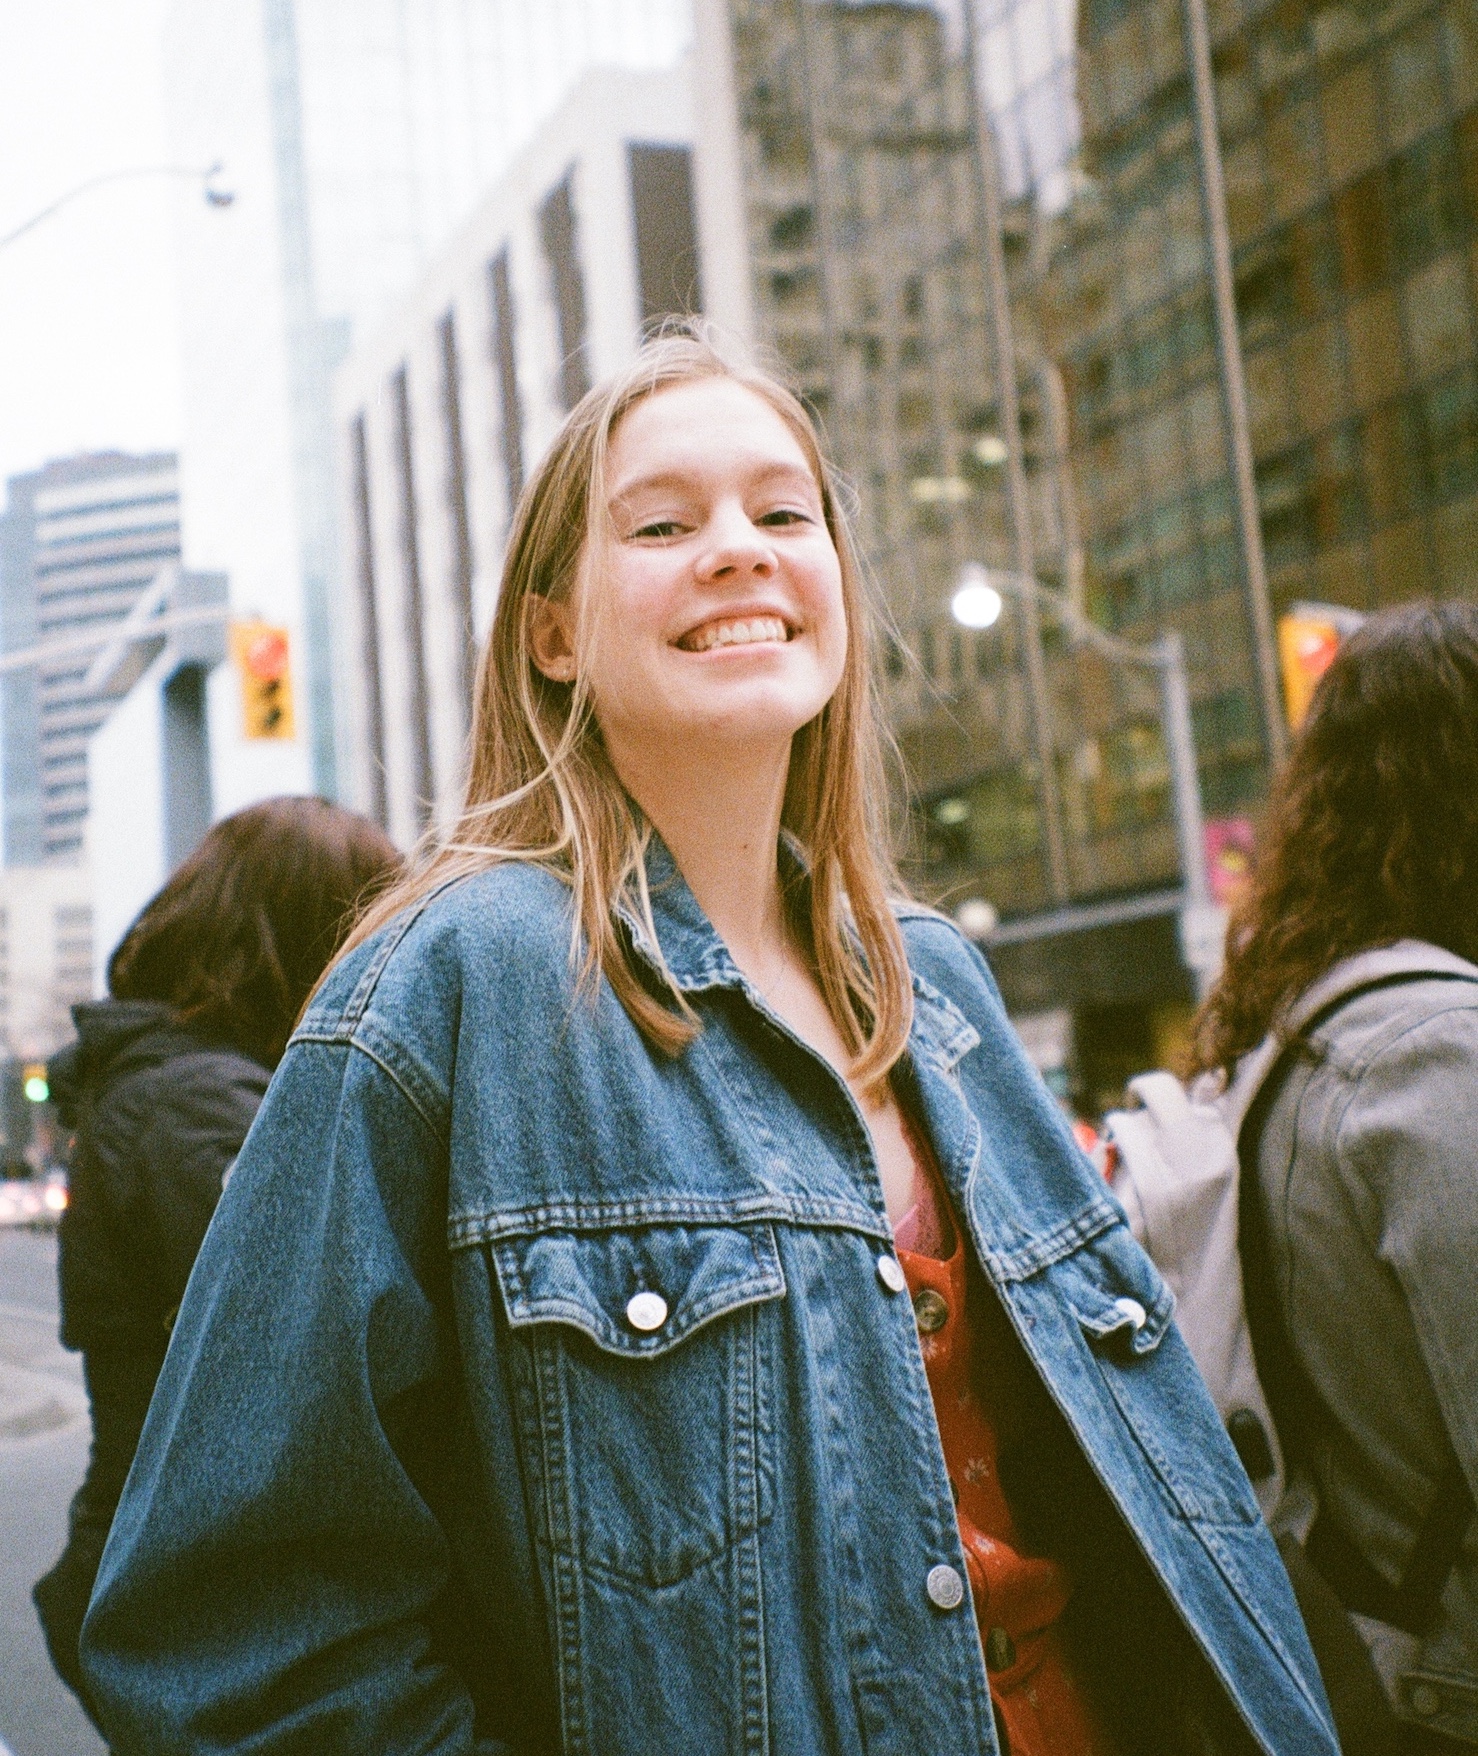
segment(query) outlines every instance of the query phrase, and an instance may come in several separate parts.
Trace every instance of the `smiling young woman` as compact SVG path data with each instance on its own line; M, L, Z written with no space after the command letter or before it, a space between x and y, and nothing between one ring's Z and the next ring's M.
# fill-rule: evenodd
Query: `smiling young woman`
M1335 1752L1321 1691L1275 1549L1170 1317L1172 1301L1014 1042L985 964L943 917L903 902L887 852L863 599L832 480L808 415L780 383L691 337L662 339L574 410L518 508L477 693L465 806L454 829L365 920L307 1008L233 1176L182 1311L83 1637L90 1683L119 1750L781 1756Z

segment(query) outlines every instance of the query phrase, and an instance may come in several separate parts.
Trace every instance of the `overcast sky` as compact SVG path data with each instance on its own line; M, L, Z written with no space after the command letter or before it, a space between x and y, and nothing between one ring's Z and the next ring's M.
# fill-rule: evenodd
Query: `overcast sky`
M181 424L171 217L173 204L200 200L198 184L155 178L113 184L83 196L21 240L0 250L0 479L36 467L48 459L88 449L168 449L178 445ZM0 237L82 180L101 172L165 162L158 42L167 0L0 0Z

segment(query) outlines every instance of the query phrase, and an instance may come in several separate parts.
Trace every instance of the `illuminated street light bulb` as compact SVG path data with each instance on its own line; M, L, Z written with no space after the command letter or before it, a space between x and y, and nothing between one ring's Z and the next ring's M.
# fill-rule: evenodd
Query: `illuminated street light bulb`
M999 591L991 585L984 569L977 566L969 566L962 571L959 585L951 601L951 612L956 622L968 629L981 630L991 627L1001 615L1003 600Z
M999 916L994 906L984 898L975 897L966 899L956 907L955 916L957 924L970 939L978 941L988 938L995 930L999 922Z

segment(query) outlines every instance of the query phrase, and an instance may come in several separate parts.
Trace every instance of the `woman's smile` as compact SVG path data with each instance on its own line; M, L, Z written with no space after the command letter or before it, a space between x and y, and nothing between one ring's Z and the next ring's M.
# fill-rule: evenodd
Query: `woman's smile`
M679 649L689 653L700 654L724 648L747 647L784 644L793 638L792 630L782 618L768 614L749 614L711 619L685 634L676 643Z

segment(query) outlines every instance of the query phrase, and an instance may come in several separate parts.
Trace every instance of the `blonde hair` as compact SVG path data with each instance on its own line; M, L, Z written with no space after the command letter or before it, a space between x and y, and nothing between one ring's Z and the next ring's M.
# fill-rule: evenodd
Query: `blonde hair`
M574 683L552 682L533 663L528 638L530 595L570 602L586 572L598 595L598 561L609 531L605 465L614 430L633 406L667 389L713 378L736 382L767 402L798 440L820 487L826 522L839 556L848 645L842 679L823 712L795 735L782 821L809 859L809 908L793 922L862 1085L880 1082L905 1049L912 1016L911 974L888 895L899 888L888 844L884 763L865 629L864 592L833 475L808 412L777 377L752 365L731 363L701 331L651 339L626 369L588 393L571 412L518 503L513 517L494 622L480 660L474 694L467 785L458 820L443 839L429 833L409 873L370 907L345 945L345 952L445 882L515 859L545 867L569 885L573 898L573 954L585 983L605 978L644 1037L667 1053L679 1053L701 1028L697 1015L671 979L660 997L642 979L615 918L618 902L634 908L656 948L644 856L651 835L607 758L579 668Z

